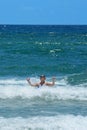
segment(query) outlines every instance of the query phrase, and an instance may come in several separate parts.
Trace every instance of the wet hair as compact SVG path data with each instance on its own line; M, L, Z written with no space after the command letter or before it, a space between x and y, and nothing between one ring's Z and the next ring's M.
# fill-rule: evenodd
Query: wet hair
M40 75L40 78L46 78L46 76L44 75Z

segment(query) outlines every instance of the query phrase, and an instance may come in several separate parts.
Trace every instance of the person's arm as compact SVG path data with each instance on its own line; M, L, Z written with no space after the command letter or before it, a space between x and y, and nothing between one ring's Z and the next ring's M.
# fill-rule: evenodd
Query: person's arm
M54 86L55 84L55 79L57 78L53 77L52 79L52 83L46 83L47 86Z
M29 77L28 79L27 77L27 80L30 86L35 87L39 86L37 85L39 84L32 84Z

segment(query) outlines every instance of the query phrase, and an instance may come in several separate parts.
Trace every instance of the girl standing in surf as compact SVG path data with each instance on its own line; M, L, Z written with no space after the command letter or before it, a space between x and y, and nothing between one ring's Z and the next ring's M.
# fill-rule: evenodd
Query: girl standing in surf
M53 82L46 82L46 76L45 75L41 75L40 78L40 82L38 83L32 84L29 77L28 79L27 77L27 80L30 86L36 87L40 87L44 85L47 86L54 86L55 84L55 78L53 76L52 81Z

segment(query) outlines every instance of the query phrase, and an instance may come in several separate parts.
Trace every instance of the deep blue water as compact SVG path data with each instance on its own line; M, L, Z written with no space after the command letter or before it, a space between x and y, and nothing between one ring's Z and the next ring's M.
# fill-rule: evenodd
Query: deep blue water
M61 26L57 25L42 25L44 26L38 25L0 25L0 129L7 130L7 128L12 130L31 130L29 129L41 130L45 129L50 130L74 130L74 129L78 130L82 129L86 130L87 114L87 26L74 26L69 25L65 26L65 25ZM26 80L27 77L30 77L32 82L38 82L40 74L46 74L47 80L51 81L52 76L56 76L56 84L53 88L43 87L39 89L36 89L29 86ZM45 124L42 122L46 122ZM49 125L47 124L52 123Z

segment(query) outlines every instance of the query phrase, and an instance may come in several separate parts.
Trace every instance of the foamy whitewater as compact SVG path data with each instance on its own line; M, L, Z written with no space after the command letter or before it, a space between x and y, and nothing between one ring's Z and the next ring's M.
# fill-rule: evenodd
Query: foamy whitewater
M0 118L0 130L32 130L30 129L35 130L69 130L67 129L72 130L86 130L87 124L87 117L78 116L68 115L58 115L60 116L50 117L34 117L25 119L20 117L16 118L10 118L8 119Z
M63 80L57 81L54 87L52 87L42 86L41 88L37 88L29 86L26 80L27 79L22 80L14 79L6 79L4 80L0 80L0 99L15 98L21 97L19 98L24 99L29 99L31 102L31 100L35 100L36 98L36 101L39 97L39 100L53 101L54 99L54 101L63 100L78 100L87 101L87 88L86 86L87 84L82 84L78 86L72 86L68 84L67 83L67 82ZM38 82L40 82L39 79L31 78L31 82L33 83Z
M87 130L87 26L68 26L48 25L44 26L40 25L0 25L0 130ZM52 87L43 86L39 88L30 86L25 78L29 77L32 83L40 82L39 78L41 74L46 75L46 80L51 83L52 77L56 77L56 84Z
M21 79L19 80L15 78L13 78L8 79L0 80L0 110L4 108L6 108L6 112L9 113L8 117L5 113L4 115L3 110L2 110L0 114L1 115L0 120L0 130L30 130L28 129L37 130L86 130L87 124L87 113L86 115L87 107L87 97L87 89L86 84L82 84L78 86L73 86L69 85L65 79L64 79L57 81L55 86L54 87L50 87L44 86L40 88L34 88L28 85L26 79ZM81 105L83 105L83 107L86 107L86 110L84 109L83 108L84 112L76 113L72 111L77 108L78 110ZM39 81L39 79L31 78L31 81L34 82ZM69 109L71 108L72 105L72 110L69 112L67 112L66 108ZM59 113L56 109L53 113L52 109L53 109L55 108L59 109ZM76 100L76 103L75 104L72 102L75 102ZM42 108L37 108L40 106ZM21 109L18 107L21 106ZM77 102L79 103L77 106ZM36 106L36 110L34 109ZM76 107L74 105L76 104ZM15 114L12 113L14 112ZM84 105L83 103L84 101ZM53 107L52 105L53 103Z

